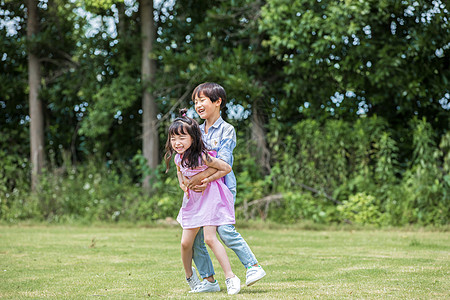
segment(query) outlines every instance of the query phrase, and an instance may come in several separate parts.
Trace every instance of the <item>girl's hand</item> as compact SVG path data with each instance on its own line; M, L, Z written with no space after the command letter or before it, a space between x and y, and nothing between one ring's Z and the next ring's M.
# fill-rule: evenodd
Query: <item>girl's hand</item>
M184 184L180 184L180 188L187 194L187 199L189 199L189 190Z
M206 178L201 181L202 186L204 184L208 184L210 182L209 177Z

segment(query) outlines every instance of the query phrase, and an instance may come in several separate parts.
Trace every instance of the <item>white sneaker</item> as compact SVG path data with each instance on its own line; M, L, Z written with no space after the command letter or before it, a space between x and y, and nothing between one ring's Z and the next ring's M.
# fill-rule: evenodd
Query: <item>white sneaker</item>
M266 273L261 266L257 266L257 267L252 266L248 268L246 274L246 285L249 286L250 286L258 281L263 278L266 274Z
M235 276L231 278L227 278L225 282L227 287L227 291L229 295L233 295L239 293L240 289L240 280L235 274Z
M189 278L186 279L186 280L189 285L191 289L191 291L194 290L197 285L201 284L201 282L198 277L196 271L194 267L192 267L192 269L193 275Z
M220 287L216 279L213 283L212 283L205 279L193 289L188 293L214 292L218 292L220 291Z

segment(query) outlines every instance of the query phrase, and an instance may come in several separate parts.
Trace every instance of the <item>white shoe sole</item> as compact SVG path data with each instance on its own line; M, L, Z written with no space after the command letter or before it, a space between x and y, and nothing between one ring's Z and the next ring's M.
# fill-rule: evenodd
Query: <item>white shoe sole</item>
M249 286L253 285L254 284L266 276L265 270L264 273L263 272L262 276L259 277L250 282L246 282L246 285Z
M240 291L240 287L239 290L236 291L232 293L228 293L227 291L228 295L234 295L239 293Z
M201 289L195 289L188 292L190 293L208 293L219 292L221 291L220 286L216 285L213 287L212 287Z

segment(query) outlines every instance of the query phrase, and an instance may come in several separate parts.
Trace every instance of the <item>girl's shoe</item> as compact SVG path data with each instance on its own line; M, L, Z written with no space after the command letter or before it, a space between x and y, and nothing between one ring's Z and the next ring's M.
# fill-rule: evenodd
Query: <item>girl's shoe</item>
M248 268L246 274L246 285L249 286L250 286L258 281L263 278L266 274L266 273L261 266L254 267L256 266L252 266Z
M209 280L204 279L201 283L197 285L194 289L189 292L192 293L211 292L218 292L220 291L220 287L216 279L213 283L208 281Z
M189 278L186 279L186 280L190 287L192 292L195 288L195 287L201 284L201 282L198 277L196 271L194 267L192 267L192 269L193 275Z
M228 278L226 280L227 292L229 295L233 295L239 293L240 289L240 279L235 275L234 277Z

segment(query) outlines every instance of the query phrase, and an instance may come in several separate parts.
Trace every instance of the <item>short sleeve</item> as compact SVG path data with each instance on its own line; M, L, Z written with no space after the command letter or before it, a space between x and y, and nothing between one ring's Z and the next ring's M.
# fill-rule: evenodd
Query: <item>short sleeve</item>
M179 154L177 153L174 158L174 161L177 166L180 166L181 159Z
M208 153L211 157L217 157L217 151L211 150L209 150Z

